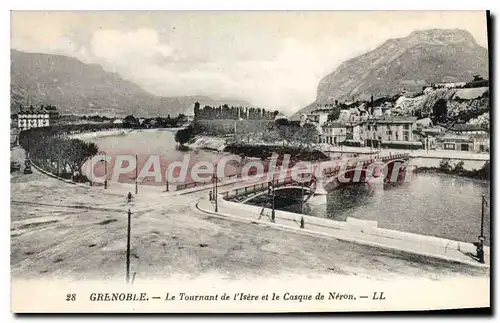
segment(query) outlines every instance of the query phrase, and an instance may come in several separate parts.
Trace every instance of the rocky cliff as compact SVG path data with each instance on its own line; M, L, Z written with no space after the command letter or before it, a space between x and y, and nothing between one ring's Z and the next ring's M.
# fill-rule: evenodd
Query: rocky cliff
M328 103L334 100L349 100L353 98L361 100L369 99L372 94L376 97L393 95L405 90L420 90L428 83L470 81L476 73L488 78L488 50L478 45L471 34L464 30L454 29L450 30L434 29L422 31L416 31L404 38L390 39L377 48L367 53L342 63L334 72L324 77L319 83L316 101L320 103Z

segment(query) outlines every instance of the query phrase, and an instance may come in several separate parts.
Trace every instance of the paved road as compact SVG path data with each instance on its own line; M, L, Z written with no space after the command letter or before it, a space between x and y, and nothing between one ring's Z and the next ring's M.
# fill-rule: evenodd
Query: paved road
M249 278L257 276L278 274L337 275L347 275L386 280L396 277L418 277L432 279L454 276L477 276L488 277L488 270L426 258L405 253L360 245L332 239L301 235L276 229L271 227L222 219L193 211L190 206L207 192L196 193L185 196L173 196L153 192L139 194L132 204L127 204L119 191L71 185L35 173L30 176L18 175L11 183L11 199L18 201L11 204L11 271L14 278L22 277L111 278L123 279L125 258L127 211L130 207L133 213L132 225L132 271L137 273L137 279L169 276L174 274L201 275L208 273L217 273L227 277Z

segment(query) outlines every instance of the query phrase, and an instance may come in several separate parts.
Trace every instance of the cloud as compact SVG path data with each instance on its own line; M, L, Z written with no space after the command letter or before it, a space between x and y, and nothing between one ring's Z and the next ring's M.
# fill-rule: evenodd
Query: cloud
M314 49L289 38L281 40L278 52L266 59L235 59L230 50L210 61L198 60L200 52L177 54L181 52L159 41L159 35L153 30L139 29L135 31L124 32L115 30L104 30L96 32L92 38L90 52L104 65L114 69L126 78L138 84L151 93L164 96L202 95L245 100L255 105L270 109L278 109L290 113L312 102L315 98L318 81L326 73L322 57L327 53L320 54Z
M373 49L388 38L405 36L411 31L424 28L467 28L484 45L486 41L486 31L483 12L277 12L261 13L243 12L239 13L199 12L104 12L39 11L35 12L12 12L11 17L11 47L22 51L61 54L78 58L84 62L100 64L108 71L116 71L124 78L137 84L151 93L166 96L199 95L245 100L261 107L292 113L315 100L317 86L322 77L330 73L343 61Z
M142 28L135 30L126 32L118 30L101 30L94 33L90 43L90 52L97 58L115 64L127 64L139 62L143 60L150 60L159 56L164 57L170 56L173 52L171 47L160 42L158 33L155 30Z

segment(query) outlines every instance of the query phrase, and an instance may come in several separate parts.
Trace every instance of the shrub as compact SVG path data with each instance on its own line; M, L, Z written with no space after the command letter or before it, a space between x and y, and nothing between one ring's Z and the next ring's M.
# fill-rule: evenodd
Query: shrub
M445 159L440 160L439 167L440 170L447 171L447 172L452 170L451 164L450 163L450 159L445 158Z

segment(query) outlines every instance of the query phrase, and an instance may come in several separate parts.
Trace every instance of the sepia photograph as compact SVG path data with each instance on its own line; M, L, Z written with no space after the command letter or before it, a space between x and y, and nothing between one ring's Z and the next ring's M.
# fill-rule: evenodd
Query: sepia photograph
M277 313L479 309L490 314L491 223L490 114L491 12L487 11L16 11L10 11L10 245L11 311L15 313L122 313Z

